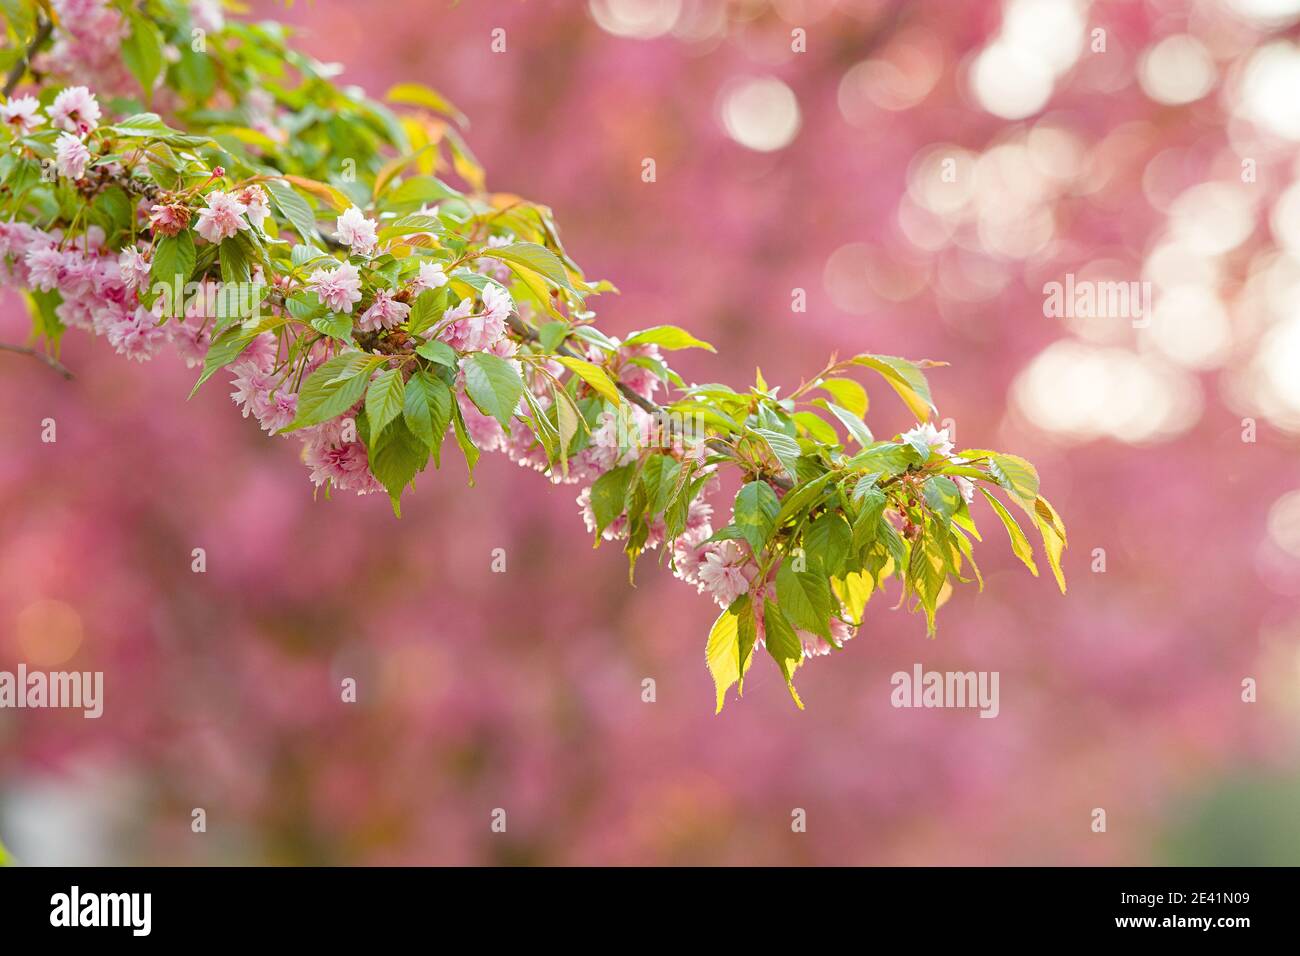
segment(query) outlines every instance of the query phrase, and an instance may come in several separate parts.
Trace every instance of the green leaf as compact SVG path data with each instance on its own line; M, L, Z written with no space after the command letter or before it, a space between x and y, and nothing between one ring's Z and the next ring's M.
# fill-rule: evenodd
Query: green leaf
M283 179L268 179L264 183L266 189L281 212L305 243L311 243L318 235L314 211L304 198Z
M538 342L544 352L554 352L569 334L569 326L567 322L557 320L545 324L538 329Z
M422 344L415 350L417 354L436 364L442 365L451 369L456 369L458 361L455 351L447 344L439 340L432 340Z
M681 328L673 325L661 325L634 332L624 342L624 346L656 345L663 349L676 350L691 348L701 348L713 353L717 351L711 344L697 338Z
M847 462L850 466L860 470L886 476L893 476L903 473L912 465L922 463L918 454L911 446L895 442L878 442L855 455Z
M635 467L632 463L611 470L600 476L591 487L591 507L596 520L596 532L599 541L599 535L623 513L626 505L627 489Z
M477 352L469 355L463 363L467 393L479 410L499 421L507 430L526 386L512 363L491 353Z
M381 373L370 382L366 395L365 407L372 434L380 435L386 426L403 412L405 401L405 383L401 369L390 369Z
M824 379L818 387L832 395L836 404L849 411L860 420L865 416L869 406L868 397L864 388L857 382L851 379L843 378Z
M474 483L473 472L481 454L469 436L460 407L456 401L451 402L452 421L458 445L465 457L469 474L469 483L472 488Z
M710 632L706 646L706 663L714 681L716 694L716 713L720 713L723 707L727 690L733 685L743 680L743 676L751 664L756 633L750 599L747 594L737 599L733 604L719 615Z
M803 535L802 542L811 566L819 567L827 577L838 576L844 573L851 548L852 532L842 514L837 511L827 511L810 523Z
M860 510L853 524L852 537L853 547L859 550L876 539L882 514L888 502L888 498L885 492L873 484L868 485L863 489L863 484L868 479L864 478L854 490L853 499L860 503ZM863 490L859 496L859 489Z
M202 384L220 369L235 361L257 336L266 330L266 322L252 322L238 325L225 331L212 342L205 356L203 369L189 396L192 398Z
M622 403L622 397L614 383L601 367L585 360L563 355L556 355L555 359L579 377L596 391L605 400L616 406Z
M873 369L883 376L919 421L925 422L935 409L926 377L917 364L903 358L882 355L862 354L852 358L852 363Z
M369 378L369 371L356 372L347 378L338 379L339 374L346 368L355 368L353 354L345 354L327 360L308 377L300 389L297 414L293 422L282 431L287 432L322 423L343 414L359 401L365 393Z
M816 478L798 485L786 494L781 500L781 506L776 521L776 526L780 526L790 519L810 508L818 500L828 484L835 478L835 474L830 471Z
M815 571L794 571L792 559L787 558L777 571L776 580L777 595L780 607L795 626L830 639L829 621L832 614L831 594L826 577Z
M444 311L443 306L445 296L441 289L427 289L420 293L412 304L410 314L407 321L407 331L413 335L420 335L432 328ZM435 361L431 356L426 356Z
M749 543L754 554L760 553L776 527L775 520L780 510L780 503L770 485L762 481L754 481L742 486L735 499L733 523L743 538Z
M219 249L221 273L223 282L230 284L237 283L247 283L251 281L251 268L245 248L238 235L221 241Z
M1056 511L1045 498L1037 497L1035 501L1034 519L1042 537L1045 551L1060 591L1066 594L1066 583L1061 564L1061 556L1068 543L1064 525Z
M454 399L448 385L439 378L420 369L415 372L406 384L404 399L403 416L408 428L430 448L436 464L440 467L439 449L451 419L451 409Z
M371 447L369 451L370 467L375 476L389 493L395 514L400 518L400 496L403 490L426 465L429 455L429 448L408 429L401 419L392 422L391 426L376 434L372 425Z
M1036 469L1030 462L1018 456L977 449L960 452L962 458L988 458L989 475L1002 487L1011 493L1016 502L1029 513L1032 509L1039 490L1039 477Z
M193 271L196 263L196 250L192 231L187 230L173 237L164 237L157 243L151 268L151 280L155 285L162 284L174 289L179 285L183 298L184 287ZM173 306L178 316L183 314L183 302L173 301Z
M989 502L1007 530L1010 539L1013 552L1026 566L1034 576L1038 576L1038 570L1034 561L1032 547L1024 533L1004 505L987 489L980 487L980 491Z
M122 60L139 83L147 99L151 98L154 85L163 68L164 60L162 35L157 26L149 20L133 13L130 17L131 29L121 47Z
M933 512L938 515L946 526L961 507L963 500L961 493L956 484L951 479L941 476L932 476L925 481L922 489L925 502Z
M803 704L793 684L793 675L803 661L802 644L780 608L769 600L764 599L765 644L769 653L777 663L793 699L799 709L803 710Z
M853 439L865 448L874 442L874 438L870 430L860 417L852 412L833 403L827 402L827 407L845 427Z
M484 253L486 257L502 260L513 267L520 266L539 274L558 286L576 294L562 261L550 250L536 243L518 242L505 246L491 248Z
M762 438L778 461L785 470L792 478L797 476L797 464L801 451L797 441L789 436L773 430L764 428L754 428L750 430Z
M350 314L332 312L325 315L312 318L309 323L313 329L335 340L351 344L354 327L354 320Z
M908 573L908 582L916 593L926 614L928 636L934 637L935 632L935 616L938 604L938 596L947 578L947 559L939 533L931 523L928 533L913 542Z

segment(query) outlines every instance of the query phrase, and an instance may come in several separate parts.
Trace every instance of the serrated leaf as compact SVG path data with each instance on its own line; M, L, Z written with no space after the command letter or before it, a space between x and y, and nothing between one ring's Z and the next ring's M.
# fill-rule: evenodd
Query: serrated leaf
M197 256L192 232L187 230L171 237L164 237L157 243L151 268L151 280L155 285L162 284L174 289L178 287L183 291L195 267ZM174 301L173 306L178 316L183 314L183 302Z
M341 342L350 343L354 329L354 318L349 314L331 312L325 315L315 317L309 320L311 327L322 334Z
M458 363L458 359L454 350L446 343L439 340L430 340L417 347L416 354L427 359L432 362L456 370Z
M435 461L435 465L440 467L440 447L451 419L451 409L454 399L448 385L437 377L419 369L411 377L405 385L403 417L409 429L430 449Z
M305 243L309 243L318 236L315 214L311 207L284 179L269 179L264 182L265 188L282 213Z
M803 660L802 644L780 608L769 600L764 599L764 627L766 648L777 664L787 684L788 690L799 709L803 710L803 704L793 684L793 675Z
M287 432L319 424L345 413L363 397L369 380L369 371L363 371L339 381L338 376L348 363L354 361L350 353L328 359L306 379L299 392L297 415L292 423L282 431Z
M380 435L386 426L402 413L405 402L405 382L400 369L388 369L375 377L370 383L366 393L365 409L372 435Z
M961 493L955 483L949 478L941 476L932 476L924 482L922 490L925 502L933 512L941 518L945 525L950 522L963 504Z
M1061 564L1061 558L1067 542L1063 523L1053 507L1043 497L1036 497L1033 517L1042 537L1045 551L1060 591L1066 594L1066 583Z
M465 458L469 475L469 486L474 486L474 469L481 455L480 451L473 443L469 436L459 404L453 400L451 404L452 421L457 442Z
M717 351L711 344L697 338L682 328L671 325L659 325L632 333L624 342L625 346L655 345L663 349L672 350L698 348L713 352Z
M1013 552L1026 566L1034 576L1038 576L1038 570L1034 561L1032 547L1016 521L1002 503L990 492L981 486L980 491L989 502L1002 522L1009 536Z
M508 429L525 388L522 378L512 363L491 353L478 352L468 355L462 365L465 374L466 390L470 398L483 414L493 417Z
M625 511L628 486L634 470L634 465L630 464L610 470L599 477L592 485L590 497L592 511L596 521L596 532L598 536Z
M605 400L616 406L620 405L622 401L622 396L612 380L601 367L585 360L563 355L553 357L589 385Z
M373 446L369 450L369 459L371 471L388 492L396 515L400 518L400 497L403 490L424 467L429 457L429 448L409 430L400 418L380 432L372 433L371 440Z
M421 335L433 327L443 313L445 300L445 294L442 289L426 289L419 294L411 305L411 309L406 325L407 331L413 335Z
M870 445L874 442L874 438L870 430L860 417L852 412L833 403L827 402L826 406L845 427L853 439L861 446L865 447Z
M835 404L849 411L860 420L865 416L869 406L868 396L864 388L857 382L851 379L843 378L834 378L821 381L817 387L827 392L835 399Z
M773 430L764 428L754 428L750 430L761 437L781 465L792 478L797 476L797 464L801 451L797 441L789 436Z
M724 705L726 692L741 679L742 670L739 637L740 616L729 607L719 615L710 631L706 644L706 663L715 685L716 699L716 713L720 713Z
M775 529L775 519L780 510L780 504L773 490L765 481L755 481L742 486L735 499L733 524L743 538L749 543L754 554L759 554Z
M831 595L826 577L816 571L795 571L791 559L787 558L778 569L776 577L777 596L779 604L791 622L797 627L830 639L829 621L832 614Z
M811 567L817 567L827 576L838 576L844 572L851 549L852 533L843 515L837 511L827 511L810 523L804 532L802 542Z
M923 422L928 420L931 412L935 409L926 377L916 363L894 356L862 354L852 358L852 363L870 368L878 372L902 399L917 420Z
M490 248L483 253L486 257L498 259L505 262L513 268L522 267L540 275L559 287L576 294L562 261L550 250L535 243L517 242L509 245Z

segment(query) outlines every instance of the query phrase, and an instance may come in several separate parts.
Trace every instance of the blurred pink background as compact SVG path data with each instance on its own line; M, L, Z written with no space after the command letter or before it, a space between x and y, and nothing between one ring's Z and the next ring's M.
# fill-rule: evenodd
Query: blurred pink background
M468 137L493 187L552 205L573 258L623 291L594 301L606 332L680 322L720 349L676 356L685 379L747 385L755 369L790 389L838 349L950 360L930 380L961 447L995 447L1032 458L1070 531L1068 596L1021 568L983 507L985 592L962 587L940 613L938 638L878 594L856 641L800 670L801 714L766 657L717 717L702 648L717 608L646 559L632 589L619 551L591 548L572 497L498 455L484 457L472 490L458 461L423 477L396 522L384 498L315 500L292 443L269 439L235 412L220 376L186 404L193 375L168 358L138 367L76 332L65 339L70 384L32 360L0 353L0 664L105 671L105 716L0 710L0 837L23 863L977 864L1300 863L1300 493L1300 96L1300 1L891 3L886 0L623 0L254 5L299 26L300 44L375 95L406 79L442 89L473 121ZM1000 671L1001 714L892 709L889 676L918 662L929 669ZM1066 276L1152 282L1153 320L1045 318L1042 285ZM878 437L912 424L893 396L869 382ZM28 326L21 302L4 292L0 341L22 342ZM340 680L358 680L359 703L340 703ZM491 549L506 549L508 573L491 573ZM57 420L57 443L40 442L42 419ZM207 549L207 573L190 572L195 547ZM807 833L790 832L793 809L807 810ZM190 832L194 807L207 811L207 833ZM807 290L807 313L791 312L792 290ZM1242 679L1258 682L1258 702L1242 702ZM507 832L490 831L493 809L507 810ZM1107 810L1107 832L1091 831L1093 808ZM657 182L641 181L643 158L656 159ZM495 27L505 28L506 53L490 52Z

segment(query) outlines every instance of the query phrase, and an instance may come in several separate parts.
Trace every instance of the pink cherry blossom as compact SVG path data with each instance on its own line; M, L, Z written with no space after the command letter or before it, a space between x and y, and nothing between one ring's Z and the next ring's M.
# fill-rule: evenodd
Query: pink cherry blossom
M352 206L336 219L336 227L339 241L351 247L354 252L368 256L373 252L377 243L376 226L375 222L364 217L360 209Z
M249 222L255 227L261 228L263 223L270 213L268 197L262 186L253 184L239 191L236 195L236 199L246 207L245 213Z
M726 607L747 590L755 569L751 566L747 569L748 555L737 542L728 540L715 543L705 555L697 574L699 581L721 607Z
M357 327L364 331L375 331L381 328L393 328L405 321L410 311L410 306L394 299L391 292L381 289L376 292L374 302L359 317Z
M18 135L27 135L35 129L46 122L45 117L39 114L40 105L38 100L31 96L14 97L6 103L0 106L0 119L16 130Z
M53 125L68 132L82 135L96 128L101 115L100 107L95 96L84 86L74 86L62 90L56 97L48 110Z
M323 304L332 311L338 313L351 313L353 305L361 299L361 283L359 270L350 263L345 262L333 269L318 269L308 277L307 288L315 292Z
M207 208L200 211L195 230L206 240L213 243L218 243L235 235L241 230L250 228L243 216L248 207L230 194L220 191L214 191L206 196Z
M149 261L143 253L137 248L128 246L119 253L117 262L121 279L127 289L134 290L146 284L150 275L151 266Z
M429 261L420 261L416 278L411 287L416 291L438 288L446 284L449 280L440 263Z
M63 133L59 138L56 144L56 169L59 175L75 180L82 179L86 166L90 159L90 153L86 146L78 137L68 133Z
M170 203L163 205L152 205L150 212L150 224L152 229L156 234L164 236L173 236L177 235L188 227L191 217L190 209L182 203Z
M104 332L109 342L117 352L132 360L143 362L151 359L166 339L166 334L157 322L157 318L141 305L131 314L107 325Z

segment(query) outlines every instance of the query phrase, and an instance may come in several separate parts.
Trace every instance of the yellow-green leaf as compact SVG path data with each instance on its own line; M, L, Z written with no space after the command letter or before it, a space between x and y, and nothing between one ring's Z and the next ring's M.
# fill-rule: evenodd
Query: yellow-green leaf
M1001 502L986 489L981 486L980 491L989 502L1001 520L1009 535L1013 552L1018 556L1034 576L1038 576L1038 570L1033 559L1032 547L1024 533L1010 513Z
M613 381L601 367L593 363L570 356L558 355L554 358L589 385L602 397L616 406L621 403L622 397Z

